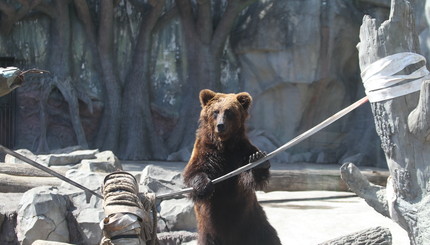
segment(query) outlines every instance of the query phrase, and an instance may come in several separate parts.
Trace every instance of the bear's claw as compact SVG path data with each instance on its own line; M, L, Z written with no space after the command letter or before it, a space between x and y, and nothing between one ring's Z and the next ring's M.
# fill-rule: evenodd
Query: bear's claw
M255 162L262 158L266 157L267 156L266 152L261 151L257 151L249 156L249 163ZM265 162L257 166L256 168L270 168L270 166L271 166L269 161L265 161Z

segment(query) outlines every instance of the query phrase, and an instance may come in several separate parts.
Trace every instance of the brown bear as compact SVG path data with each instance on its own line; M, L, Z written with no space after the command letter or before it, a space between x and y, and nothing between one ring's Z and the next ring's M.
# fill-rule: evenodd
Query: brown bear
M264 211L257 201L255 190L263 187L268 182L270 162L266 162L253 169L219 183L213 185L212 180L253 161L257 160L264 156L248 139L245 132L245 123L252 100L251 96L245 92L234 94L217 93L207 89L200 92L200 101L202 108L193 151L190 159L183 173L184 181L186 185L193 188L191 196L194 202L194 207L196 215L198 228L198 245L220 244L224 245L257 244L262 245L281 244L276 231L268 222Z

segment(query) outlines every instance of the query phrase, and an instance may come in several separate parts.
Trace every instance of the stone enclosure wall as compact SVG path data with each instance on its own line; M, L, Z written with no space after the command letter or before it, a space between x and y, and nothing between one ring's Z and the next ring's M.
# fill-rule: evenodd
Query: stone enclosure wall
M261 148L269 152L343 108L364 96L359 73L357 50L359 28L364 14L377 11L388 16L389 2L375 3L371 1L316 0L292 1L273 0L260 3L259 15L252 15L244 28L232 33L225 50L221 70L221 89L226 92L249 91L255 100L249 123L250 137ZM369 105L364 105L343 119L278 157L277 162L305 162L334 163L352 161L360 165L385 166L385 160L380 149L380 143L375 131ZM173 18L154 34L154 43L150 102L156 132L167 140L176 121L181 100L186 95L180 88L186 81L182 76L181 29L177 19ZM95 140L103 110L101 81L89 59L89 50L85 43L84 32L71 8L71 19L73 60L71 72L91 103L80 101L80 116L86 137L91 148L97 148ZM46 55L49 51L47 29L49 22L45 17L36 16L17 23L9 34L0 36L0 56L15 56L17 66L24 68L43 67L47 59ZM41 84L37 77L30 77L28 83L17 91L16 148L25 148L38 152L41 126L40 110ZM51 150L77 144L78 140L74 134L68 106L61 92L55 89L48 98L47 117L47 144ZM130 58L133 51L129 42L135 33L140 15L127 1L120 1L115 13L115 56L119 79L124 80L131 62ZM429 29L424 4L430 1L417 1L416 6L417 29L420 33L422 54L429 56ZM171 150L167 159L187 161L192 144ZM196 121L189 121L190 127L196 128Z

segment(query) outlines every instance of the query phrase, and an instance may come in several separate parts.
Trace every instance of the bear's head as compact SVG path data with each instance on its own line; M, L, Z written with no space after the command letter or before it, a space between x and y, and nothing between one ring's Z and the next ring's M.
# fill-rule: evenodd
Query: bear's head
M210 131L209 133L216 137L217 140L225 141L229 139L233 136L240 136L244 131L244 126L245 120L248 116L248 110L251 106L252 98L248 93L244 92L236 94L231 94L217 93L207 89L200 91L200 101L202 108L200 118L200 122L203 123L205 128Z

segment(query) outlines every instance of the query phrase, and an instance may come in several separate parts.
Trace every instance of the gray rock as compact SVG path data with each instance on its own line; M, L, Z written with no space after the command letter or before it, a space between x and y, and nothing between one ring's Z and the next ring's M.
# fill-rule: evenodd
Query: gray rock
M192 242L196 242L198 235L196 232L182 231L177 231L173 232L166 232L158 233L157 236L159 240L159 245L173 245L182 244L180 245L188 244L192 245Z
M47 162L48 166L59 165L72 165L80 163L82 160L87 159L92 159L96 158L96 154L99 153L97 149L93 150L81 150L75 151L68 153L55 154L43 155L39 155L39 158L45 159L45 162Z
M95 154L95 159L83 159L78 169L83 171L94 172L99 172L110 173L115 171L122 170L122 168L121 164L119 160L114 154L112 151L106 151Z
M70 169L72 170L67 171L65 176L70 179L92 190L99 190L103 184L103 180L106 175L106 173L89 172L75 169ZM63 187L62 191L63 190L68 190L68 193L78 192L82 192L84 191L68 183L64 182L62 182L61 187Z
M38 156L34 154L30 151L26 149L17 149L19 150L15 150L15 152L24 156L32 160L42 164L47 165L47 162L43 161L45 160L38 157ZM11 155L7 154L6 154L4 162L10 164L27 164L27 163L18 159Z
M290 161L294 163L301 162L313 162L313 158L312 160L313 154L310 152L303 152L305 153L300 153L294 154L291 156Z
M140 192L152 192L158 194L169 193L173 191L179 190L185 187L180 171L168 169L153 165L148 165L143 169L140 177L139 188Z
M160 203L160 215L165 223L167 227L168 231L172 231L187 230L189 231L196 230L196 219L193 207L194 206L192 201L186 198L178 199L165 200ZM164 227L159 227L160 231L166 228Z
M167 158L168 161L179 161L188 162L190 158L192 150L191 148L187 147L175 152L170 154Z
M37 187L25 193L20 201L17 219L17 225L16 230L18 239L22 245L32 244L35 240L46 240L64 242L69 242L69 236L68 225L66 221L67 208L69 205L68 199L60 194L57 188L53 187Z
M276 138L263 131L259 130L252 130L248 135L248 136L253 144L262 151L269 153L275 150L281 146L281 145L283 145L278 142L277 142ZM289 154L285 151L280 153L276 156L269 160L273 163L284 163L288 162L289 158Z
M83 191L67 183L63 183L61 190L68 195L74 208L73 213L74 218L75 218L79 228L79 232L83 240L84 244L97 244L100 242L102 235L102 231L99 225L100 221L104 218L103 203L104 201L92 195L88 204L86 201L86 196ZM98 192L102 185L105 174L89 172L85 172L77 170L71 170L66 173L66 177L67 177L92 190Z
M75 146L70 146L63 148L57 149L50 151L50 154L68 154L72 152L81 150L85 150L82 146L78 145L73 145Z
M1 213L0 214L0 232L3 224L3 222L5 218L5 214Z
M42 240L37 240L33 242L32 245L73 245L70 243L56 242L52 241Z
M79 207L79 212L73 212L79 225L81 235L82 235L85 244L92 245L96 245L100 243L102 236L102 229L100 228L100 224L101 220L105 217L103 209L101 207L97 208L87 208Z

